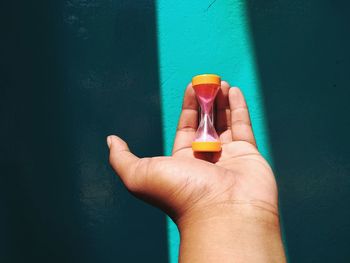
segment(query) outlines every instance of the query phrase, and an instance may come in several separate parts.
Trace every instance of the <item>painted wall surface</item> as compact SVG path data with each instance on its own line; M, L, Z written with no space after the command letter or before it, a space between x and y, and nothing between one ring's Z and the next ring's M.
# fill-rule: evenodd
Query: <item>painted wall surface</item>
M347 138L350 133L350 105L347 101L350 96L350 30L349 2L343 1L314 0L310 1L240 1L234 0L218 1L173 1L159 0L157 5L164 140L165 152L169 155L179 112L183 87L189 82L192 75L205 72L217 73L234 85L241 87L247 99L259 148L274 167L280 191L280 206L285 244L290 262L350 262L348 237L350 233L349 207L350 199L350 152ZM169 221L170 260L176 263L178 236L175 226Z
M158 0L157 10L158 18L158 38L160 65L160 71L164 143L166 154L170 155L181 106L184 89L191 80L192 76L205 73L213 73L217 74L234 86L241 87L246 97L250 110L258 145L263 154L270 160L265 123L265 117L259 82L255 67L254 54L249 33L249 21L246 15L246 6L244 1L191 1L191 5L186 1L176 1ZM169 253L171 262L177 262L177 258L179 242L179 236L176 226L172 221L168 220Z
M179 238L176 228L160 211L137 200L128 193L109 168L105 138L109 134L118 134L127 140L132 150L140 156L170 154L184 89L193 75L208 72L219 74L233 85L241 87L247 98L259 147L264 155L273 164L280 190L280 200L285 242L290 262L349 262L350 204L350 152L347 138L350 133L350 105L347 101L350 96L350 60L349 3L339 0L284 1L202 0L183 1L117 0L23 1L5 1L0 7L1 43L0 70L0 262L176 262Z
M157 46L155 24L155 9L152 1L110 1L106 0L88 1L83 0L61 1L5 1L0 9L1 25L5 27L1 35L1 49L0 139L0 263L35 262L167 262L166 218L160 211L139 201L128 193L109 167L106 140L106 136L113 133L118 134L128 140L131 148L141 156L162 154L162 132L158 76Z
M290 1L260 1L248 0L248 11L262 93L264 97L266 118L268 123L271 151L273 157L279 185L281 210L283 216L285 237L291 262L350 262L349 240L350 228L350 151L348 139L350 132L350 105L348 101L350 97L350 30L349 1L332 0Z

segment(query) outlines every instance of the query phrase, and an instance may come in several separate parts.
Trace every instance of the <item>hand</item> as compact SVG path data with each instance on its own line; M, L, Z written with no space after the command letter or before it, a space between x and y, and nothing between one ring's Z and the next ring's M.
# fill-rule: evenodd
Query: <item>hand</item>
M244 97L238 88L230 88L227 82L222 82L221 88L218 93L216 100L216 128L222 143L222 153L193 153L191 146L198 126L199 106L193 89L190 84L186 90L174 145L172 157L157 157L140 159L130 152L126 143L116 136L107 137L110 148L110 163L130 191L138 197L160 207L171 216L176 224L189 213L205 209L211 209L222 204L245 204L270 211L277 214L277 190L274 175L269 165L257 150L247 107Z
M193 153L191 146L198 126L199 108L193 88L190 84L185 92L181 114L171 157L165 157L139 158L132 154L124 141L115 136L109 136L107 142L110 148L110 163L131 193L140 198L164 210L179 227L181 238L180 262L233 262L285 262L279 227L276 182L270 166L258 151L253 133L248 110L244 97L239 88L230 88L229 83L223 82L216 98L215 121L215 126L222 143L222 151L218 153Z

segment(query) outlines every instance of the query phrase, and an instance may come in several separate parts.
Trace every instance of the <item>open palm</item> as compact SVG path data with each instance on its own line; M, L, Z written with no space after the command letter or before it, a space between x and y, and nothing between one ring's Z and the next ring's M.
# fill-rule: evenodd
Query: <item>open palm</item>
M191 85L186 88L181 115L171 157L163 157L139 158L130 152L126 143L116 136L108 136L108 143L110 150L110 163L129 190L138 197L150 203L159 207L169 214L176 223L195 211L201 211L201 215L205 216L206 211L225 205L248 205L258 209L263 209L277 214L277 189L275 179L272 171L266 160L262 157L257 149L245 100L239 88L230 88L227 82L222 82L221 88L218 93L216 100L215 119L215 126L222 143L222 151L218 153L193 153L191 146L198 126L199 106L193 89Z

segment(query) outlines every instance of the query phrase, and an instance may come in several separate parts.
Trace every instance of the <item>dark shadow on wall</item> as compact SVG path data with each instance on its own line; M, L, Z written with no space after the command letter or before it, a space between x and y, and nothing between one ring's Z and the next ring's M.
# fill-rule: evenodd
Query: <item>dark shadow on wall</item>
M350 119L348 115L350 111L350 76L349 71L350 65L349 2L320 0L304 1L258 1L248 0L248 11L262 88L264 97L273 157L279 186L281 210L283 218L286 242L289 254L290 262L350 262L349 242L350 228L350 212L349 208L350 198L350 153L348 139L350 132Z
M160 211L137 200L128 193L109 167L105 137L110 134L118 134L129 142L130 148L140 156L162 155L162 142L157 50L154 2L149 0L127 1L115 1L99 0L93 1L73 0L69 1L8 1L1 4L1 15L2 37L1 43L0 114L1 121L0 182L0 262L167 262L166 218Z

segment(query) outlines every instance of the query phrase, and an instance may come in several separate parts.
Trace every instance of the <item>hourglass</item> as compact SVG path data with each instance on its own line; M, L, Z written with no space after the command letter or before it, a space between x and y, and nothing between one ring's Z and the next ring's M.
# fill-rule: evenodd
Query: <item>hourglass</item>
M212 74L204 74L193 77L192 81L192 85L196 94L197 99L199 103L201 112L200 119L200 123L196 133L194 141L192 143L192 147L193 151L198 152L217 152L221 151L221 143L214 126L214 120L213 109L214 101L221 84L221 80L219 76Z

